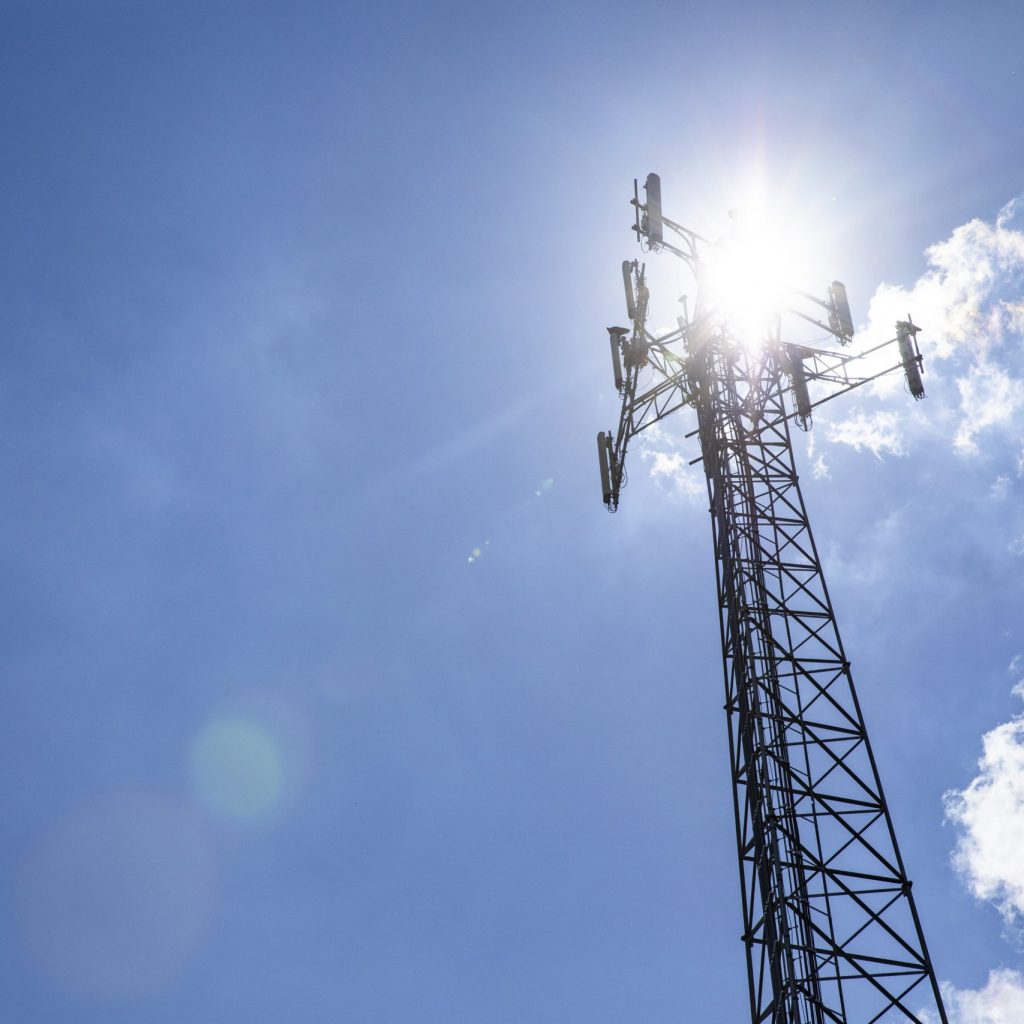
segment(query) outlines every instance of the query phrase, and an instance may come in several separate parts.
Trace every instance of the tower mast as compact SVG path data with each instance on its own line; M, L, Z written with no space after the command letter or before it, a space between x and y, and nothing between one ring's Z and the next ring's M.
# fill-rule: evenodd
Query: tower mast
M878 1022L947 1020L814 541L794 464L791 425L808 429L813 407L888 373L902 372L915 399L924 396L915 326L910 319L896 324L896 337L860 354L784 343L777 315L754 345L741 337L706 295L706 270L714 248L707 240L662 216L659 176L648 175L643 203L634 187L635 232L648 251L668 251L688 264L699 285L693 316L679 317L677 329L657 338L646 329L648 291L644 266L635 261L622 264L630 328L609 328L613 370L623 402L618 431L598 434L603 499L611 512L618 506L628 445L634 436L683 406L695 408L701 461L706 477L717 584L743 925L752 1024L874 1024ZM825 323L797 309L788 310L823 329L845 349L854 333L844 287L834 281L824 300L803 296L825 310ZM868 355L875 357L871 372L860 371Z

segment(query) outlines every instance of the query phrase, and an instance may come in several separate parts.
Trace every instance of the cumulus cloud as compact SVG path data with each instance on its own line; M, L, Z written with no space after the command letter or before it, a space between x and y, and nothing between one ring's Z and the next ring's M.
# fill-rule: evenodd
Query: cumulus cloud
M944 1000L950 1024L1018 1024L1024 1020L1024 975L1015 970L1003 968L990 972L986 985L979 990L959 990L948 984L942 986Z
M998 908L1006 924L1016 932L1024 919L1024 859L1019 855L1024 846L1024 713L993 729L983 737L983 755L979 762L979 773L964 790L945 793L946 817L962 830L952 860L970 890L977 898L990 901ZM1024 1020L1024 975L1015 969L1003 968L992 970L982 989L959 989L946 982L941 986L950 1024L1016 1024ZM1006 668L1015 677L1024 671L1024 655L1017 654ZM1024 679L1019 678L1012 692L1024 699Z
M925 359L926 386L942 407L955 410L953 417L934 412L916 426L925 426L931 438L945 437L960 455L973 458L983 453L983 444L1011 443L1018 452L1017 470L1024 473L1024 454L1020 448L1024 423L1024 232L1017 223L1024 213L1024 203L1020 197L1007 204L992 222L974 218L925 251L928 269L910 289L883 283L870 300L867 326L859 334L865 348L894 336L894 323L912 313L916 322L924 326L919 343ZM835 425L834 441L881 451L860 440L865 427L856 417ZM876 390L877 400L885 404L903 394L891 383ZM904 430L913 428L912 418L902 409L899 418Z
M996 727L984 735L978 774L964 790L946 792L944 799L947 819L959 826L960 834L953 856L953 862L972 894L995 905L1008 926L1016 928L1024 921L1024 839L1024 717L1023 713ZM1024 697L1024 689L1018 684L1014 692Z
M891 332L892 324L913 309L916 319L930 327L921 340L926 356L947 360L963 349L986 353L1002 344L1008 335L1019 334L1023 317L1024 283L1020 277L1024 262L1024 232L1012 226L1021 208L1020 197L1005 205L993 224L977 218L955 229L948 238L929 247L925 253L929 268L911 289L888 285L881 286L872 300L869 315L871 326L881 326L883 331Z

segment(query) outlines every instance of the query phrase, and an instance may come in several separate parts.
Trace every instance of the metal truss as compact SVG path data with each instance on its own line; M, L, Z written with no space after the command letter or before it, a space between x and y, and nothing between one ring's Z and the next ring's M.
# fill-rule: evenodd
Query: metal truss
M896 339L858 355L784 344L778 323L759 346L741 346L698 300L694 319L680 318L678 329L657 339L646 331L647 297L643 266L624 264L627 304L634 327L609 329L617 381L623 400L618 431L598 436L605 502L614 511L623 484L626 449L635 435L685 405L696 409L700 456L707 480L717 582L743 923L752 1024L871 1024L910 1021L946 1024L947 1020L830 600L795 469L790 424L808 427L812 408L891 370L904 370L911 392L919 398L921 361L911 320L898 324ZM656 236L650 177L647 206L636 197L638 236L687 260L700 278L699 237L665 220L684 237L682 246L667 246ZM858 360L895 343L900 356L893 366L858 377ZM848 311L829 318L840 343L849 342Z

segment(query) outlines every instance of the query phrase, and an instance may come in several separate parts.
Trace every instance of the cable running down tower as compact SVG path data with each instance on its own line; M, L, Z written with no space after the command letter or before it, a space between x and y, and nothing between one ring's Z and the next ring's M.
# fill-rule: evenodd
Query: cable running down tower
M644 263L625 261L622 268L629 327L608 328L614 377L622 402L618 429L597 434L603 501L615 512L625 480L626 453L632 438L682 407L694 408L701 461L706 476L716 572L747 973L752 1024L893 1024L897 1021L948 1023L862 715L800 489L793 456L791 425L809 430L813 408L886 374L902 373L913 398L923 398L922 363L912 319L896 323L896 337L859 353L845 351L855 335L845 287L834 281L823 300L801 293L794 297L813 304L814 315L785 304L791 296L776 296L762 309L760 296L723 297L721 268L744 238L739 218L730 237L716 244L662 215L660 177L647 176L644 203L634 182L635 233L644 250L670 253L684 262L698 284L694 308L677 319L677 328L657 338L647 328L649 294ZM781 332L782 313L796 314L839 344L839 349L786 343ZM740 327L737 306L747 318Z

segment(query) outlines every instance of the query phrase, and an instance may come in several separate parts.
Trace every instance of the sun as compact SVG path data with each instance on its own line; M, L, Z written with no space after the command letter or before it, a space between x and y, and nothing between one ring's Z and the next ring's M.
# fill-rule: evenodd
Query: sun
M760 186L746 192L737 208L730 210L728 229L715 244L706 249L698 268L703 312L747 348L757 348L777 334L781 315L792 305L796 293L807 286L811 278L806 265L807 241L801 217L777 196L773 201Z

